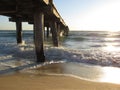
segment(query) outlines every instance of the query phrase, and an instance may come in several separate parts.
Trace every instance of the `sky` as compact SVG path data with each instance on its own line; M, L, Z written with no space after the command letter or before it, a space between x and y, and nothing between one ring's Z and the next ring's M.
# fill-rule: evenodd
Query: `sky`
M62 17L68 26L69 26L70 30L104 30L115 31L119 31L120 29L120 0L53 0L56 7ZM15 29L15 23L12 23L8 21L8 18L0 16L0 29ZM29 25L26 23L23 24L23 29L32 29L32 25Z

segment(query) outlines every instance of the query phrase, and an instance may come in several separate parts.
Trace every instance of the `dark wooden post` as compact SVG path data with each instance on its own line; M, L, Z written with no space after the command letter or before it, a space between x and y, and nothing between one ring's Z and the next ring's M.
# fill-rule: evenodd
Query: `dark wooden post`
M53 42L53 45L57 47L59 46L58 38L57 31L57 23L54 21L52 21L51 24L51 29Z
M67 29L66 33L67 31L66 35L67 37L69 32L69 28L70 27L66 26L66 31Z
M19 17L18 19L17 17L16 22L16 32L17 44L22 44L22 23Z
M37 58L37 62L45 62L44 49L43 43L44 41L44 13L42 12L36 11L34 14L34 39L36 54Z
M60 37L60 24L58 24L57 30L58 28L57 32L58 30L58 41Z
M46 37L46 27L44 27L44 41Z
M46 30L47 34L47 38L49 38L49 27L47 25L47 32Z

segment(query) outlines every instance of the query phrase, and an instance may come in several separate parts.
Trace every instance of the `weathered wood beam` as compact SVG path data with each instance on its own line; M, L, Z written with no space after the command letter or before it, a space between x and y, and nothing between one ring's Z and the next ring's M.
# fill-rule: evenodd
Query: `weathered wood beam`
M48 25L47 27L47 32L46 30L47 36L48 39L49 37L49 32L50 34L49 27Z
M42 12L36 11L35 10L34 17L34 39L36 54L37 58L37 62L45 62L44 49L44 45L43 47L44 42L43 44L44 40L44 14Z
M17 36L16 34L17 41L17 44L22 44L22 23L20 19L18 18L16 21L16 32Z
M16 12L16 8L14 6L10 6L4 7L6 6L2 7L4 6L1 7L0 5L0 14L4 14L9 13L10 14L11 13L15 13Z
M52 33L53 45L56 47L60 46L59 45L57 32L57 23L55 21L51 21L51 31Z
M42 0L45 2L43 3L49 4L49 0Z
M11 6L16 4L16 1L15 0L13 1L9 1L11 0L6 1L4 0L3 2L0 0L0 6Z
M60 37L60 24L57 25L57 29L58 41Z
M54 4L52 4L52 11L54 16L55 14L55 17L60 19L59 22L60 22L64 25L66 26L66 25L65 21L64 21L56 8Z
M10 13L8 14L12 13L16 13L16 11L12 10L14 11L10 10L12 11L7 10L9 11L0 11L1 16L3 14L7 14Z
M65 28L66 36L68 36L69 31L69 27L67 26L65 27L66 29Z

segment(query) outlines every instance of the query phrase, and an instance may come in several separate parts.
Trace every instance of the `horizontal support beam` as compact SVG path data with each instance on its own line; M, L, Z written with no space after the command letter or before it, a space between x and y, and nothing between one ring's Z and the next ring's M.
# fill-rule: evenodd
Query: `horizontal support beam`
M16 11L12 10L14 11L0 11L1 16L3 14L7 14L10 13L8 14L12 13L16 13Z
M60 22L64 24L65 25L66 25L64 21L59 13L54 5L53 3L52 8L53 11L52 11L55 16L60 19Z
M4 14L9 13L10 14L11 13L15 13L16 11L16 7L14 6L5 6L3 7L4 6L0 7L0 14Z
M49 4L49 0L42 0L45 2L43 3Z

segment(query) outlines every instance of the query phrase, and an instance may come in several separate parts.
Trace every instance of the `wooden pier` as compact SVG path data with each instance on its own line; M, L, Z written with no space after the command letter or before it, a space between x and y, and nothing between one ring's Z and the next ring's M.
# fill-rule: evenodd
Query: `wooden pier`
M17 43L20 44L22 43L22 22L28 22L29 24L33 24L34 40L35 48L36 52L37 62L43 62L45 61L44 50L44 32L45 26L47 29L47 39L49 36L50 30L51 30L53 42L53 45L57 47L59 46L59 42L58 38L61 32L64 32L64 35L68 35L69 28L68 27L65 23L64 21L57 10L54 4L53 5L53 0L0 0L0 15L1 15L9 17L9 21L17 23L16 24L16 33Z

